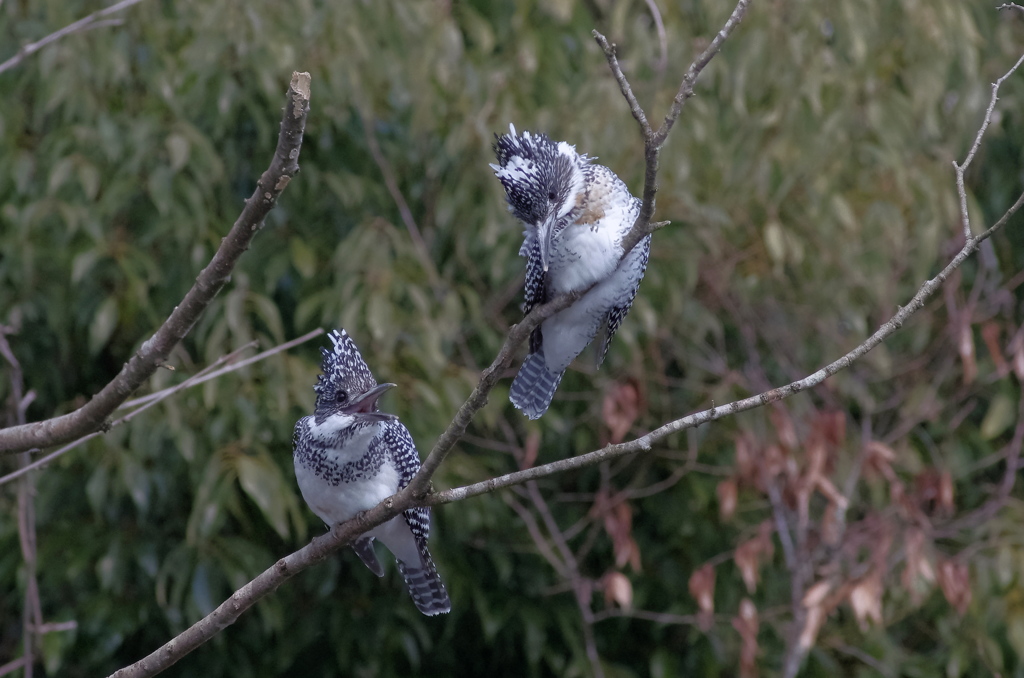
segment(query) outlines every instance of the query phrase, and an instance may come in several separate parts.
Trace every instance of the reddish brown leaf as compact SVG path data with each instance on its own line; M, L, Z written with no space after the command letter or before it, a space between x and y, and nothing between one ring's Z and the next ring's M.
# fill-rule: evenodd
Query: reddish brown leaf
M623 573L616 571L610 571L603 576L601 580L606 605L610 607L613 603L624 609L628 609L632 606L633 596L633 589L630 581Z
M892 468L892 464L896 457L895 451L890 447L879 441L871 441L866 446L864 454L865 458L864 463L865 475L870 478L873 477L881 477L892 481L896 476Z
M881 569L875 567L868 576L853 586L849 594L849 601L861 630L867 632L869 621L880 625L883 621L882 608L882 596L883 590Z
M640 413L640 393L637 386L633 381L613 385L606 393L603 401L602 410L603 421L609 430L610 442L619 443L623 441L626 435L632 427Z
M1024 340L1017 341L1016 336L1012 349L1012 364L1014 373L1019 381L1024 382ZM1019 333L1017 336L1021 336Z
M806 591L802 600L802 605L808 609L822 606L826 598L832 587L830 582L826 580L821 580L812 586Z
M799 446L799 440L792 419L787 410L782 406L770 408L769 416L776 431L776 436L779 444L790 451L795 451Z
M748 593L754 593L759 582L759 573L761 565L772 558L774 554L774 543L771 537L774 530L771 520L766 520L760 525L756 536L740 544L737 548L734 555L734 561L741 574Z
M734 516L737 506L737 500L738 488L736 478L730 477L720 482L716 488L716 493L718 500L719 515L722 522L727 522Z
M759 626L759 621L756 606L749 598L744 598L741 602L738 615L732 619L732 625L739 634L741 638L740 667L740 678L756 678L758 674L756 659L759 652L757 637Z
M702 631L707 632L713 624L715 576L715 570L709 562L692 574L688 584L689 592L696 600L698 607L698 626Z
M962 615L966 612L972 598L972 592L970 587L969 572L967 564L954 561L950 559L939 562L938 575L938 580L944 595L949 603Z
M954 509L953 484L951 474L947 471L940 471L936 469L926 469L917 475L914 480L914 489L915 499L919 508L927 515L949 516Z
M775 478L781 474L786 470L786 460L782 448L774 444L770 444L764 448L763 453L762 461L765 473L769 479Z
M832 448L836 448L842 445L846 440L846 417L844 412L840 411L832 411L830 412L824 412L818 415L816 424L822 435L827 445Z
M541 440L541 436L539 430L532 430L527 436L520 461L520 470L524 470L532 467L535 463L539 453L539 449Z
M738 435L735 440L736 475L739 481L748 485L756 485L759 480L757 463L758 451L756 440L752 434L745 432Z
M831 584L827 581L823 580L810 587L803 597L802 604L806 609L805 621L798 640L798 645L802 650L807 651L814 645L819 631L826 617L825 603L827 596L831 589Z
M839 542L841 531L841 527L838 514L837 506L834 502L830 502L826 507L821 523L821 537L823 542L831 546L836 546Z
M965 384L969 384L973 382L977 374L977 367L975 355L975 347L973 337L973 328L969 322L965 322L959 329L959 333L957 347L959 355L963 364L963 379Z
M952 515L955 509L954 500L954 486L951 471L945 470L940 475L939 485L938 502L940 511L945 515Z
M588 514L593 517L602 516L604 529L611 539L615 556L616 567L620 568L629 563L637 573L641 568L640 554L638 545L632 535L632 508L628 502L622 501L609 507L612 501L607 492L602 489L596 494L594 503Z
M994 321L987 321L982 325L981 332L982 337L988 351L994 362L999 377L1003 377L1009 373L1010 368L1003 354L1003 351L1000 345L1001 325Z
M906 564L901 578L903 586L909 593L914 604L920 604L924 595L935 581L935 573L927 553L926 537L923 530L914 526L905 531L905 542Z

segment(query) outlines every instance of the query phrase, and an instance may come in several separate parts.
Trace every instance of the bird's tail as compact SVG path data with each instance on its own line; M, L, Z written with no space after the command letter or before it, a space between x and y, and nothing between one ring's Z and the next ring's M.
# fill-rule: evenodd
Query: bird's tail
M422 556L422 568L409 568L403 561L398 560L398 568L404 579L408 590L417 608L425 615L432 616L449 612L451 608L451 603L445 588L429 554L424 552Z
M528 355L513 382L510 389L510 400L514 406L531 419L537 419L545 413L551 402L564 372L554 373L548 370L542 350Z
M363 537L352 542L352 547L361 560L377 577L384 577L384 570L377 558L374 548L372 537Z

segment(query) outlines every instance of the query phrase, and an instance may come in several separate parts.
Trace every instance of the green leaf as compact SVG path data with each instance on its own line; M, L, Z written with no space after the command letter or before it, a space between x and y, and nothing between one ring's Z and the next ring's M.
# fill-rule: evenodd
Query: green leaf
M257 504L269 523L282 539L288 539L290 533L288 524L287 503L281 498L290 494L294 495L294 489L290 484L285 482L279 467L266 456L253 456L239 453L234 460L241 486L248 496Z
M118 308L114 297L108 297L102 303L91 321L89 329L89 348L90 354L95 355L107 344L117 324L118 318Z
M170 163L171 169L175 172L179 171L188 163L191 148L189 140L185 136L175 133L168 136L165 143L170 159Z
M317 258L315 252L301 239L297 237L292 237L289 244L292 264L302 277L307 279L311 278L316 274L317 268Z
M1003 433L1016 421L1016 404L1010 396L1004 393L999 393L994 396L984 417L980 429L981 437L985 440L989 440Z

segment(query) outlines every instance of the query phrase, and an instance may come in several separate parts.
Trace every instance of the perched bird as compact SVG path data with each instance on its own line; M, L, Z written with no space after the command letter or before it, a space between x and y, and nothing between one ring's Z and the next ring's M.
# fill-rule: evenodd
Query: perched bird
M510 210L525 226L523 243L519 254L527 259L526 268L524 313L556 296L593 287L571 306L544 321L532 334L529 353L511 387L510 401L532 420L544 414L567 367L603 329L605 334L598 352L597 365L602 364L612 338L631 306L648 263L651 235L644 238L624 258L621 243L639 214L642 204L610 168L594 163L566 142L555 142L545 135L524 131L520 136L511 124L509 134L497 136L493 147L499 163L490 165L505 189Z
M351 337L343 330L329 333L334 349L323 349L322 373L314 389L317 393L315 414L298 420L293 436L295 473L302 495L309 507L328 525L343 522L368 509L407 486L421 466L419 455L408 430L391 414L380 412L377 406L378 398L395 384L377 384ZM427 616L450 612L450 600L427 548L429 529L429 508L420 507L409 509L358 538L352 545L362 562L379 577L385 573L376 557L372 540L379 539L395 556L409 592L417 608Z

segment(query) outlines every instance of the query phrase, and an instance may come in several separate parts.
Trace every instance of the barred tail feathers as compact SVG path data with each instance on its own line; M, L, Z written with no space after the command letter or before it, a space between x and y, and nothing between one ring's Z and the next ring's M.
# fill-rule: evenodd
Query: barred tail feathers
M542 351L529 354L521 367L510 388L510 400L514 406L531 419L537 419L545 413L551 402L564 372L554 373L548 370Z
M425 615L432 616L449 612L451 608L451 602L446 590L429 554L424 554L422 559L424 567L420 568L410 568L402 561L398 560L398 568L404 579L408 591L417 609Z

